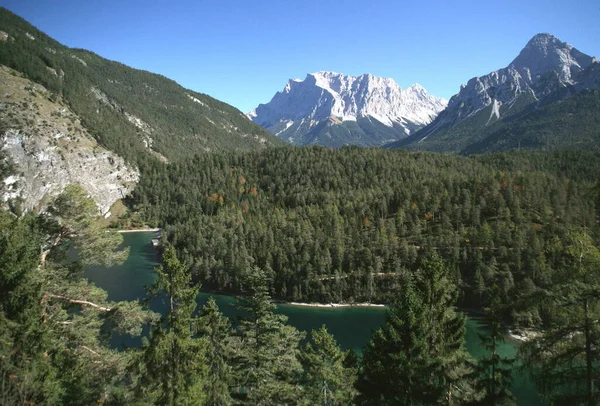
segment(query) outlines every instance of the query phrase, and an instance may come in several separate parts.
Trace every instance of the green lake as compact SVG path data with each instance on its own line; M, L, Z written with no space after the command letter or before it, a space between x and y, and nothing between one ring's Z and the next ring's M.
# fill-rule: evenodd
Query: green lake
M277 311L288 316L290 324L303 331L308 331L319 328L324 323L343 349L351 348L360 351L370 338L372 331L378 328L384 323L386 310L380 307L345 307L331 308L299 306L280 304ZM146 296L145 287L153 282L154 275L152 271L159 264L156 250L152 245L151 241L155 234L150 232L123 233L125 243L130 249L130 255L122 265L109 268L101 267L89 267L86 271L86 277L108 292L108 299L116 301L141 299ZM519 406L540 406L544 404L527 376L514 371L512 391L517 397ZM467 322L466 345L468 351L476 358L485 354L485 350L480 344L478 333L484 331L484 326L475 319L469 318ZM232 306L235 302L234 297L202 293L200 297L199 303L204 304L209 296L213 296L224 315L230 317L235 315L236 311ZM502 356L515 356L517 349L514 343L506 342L501 345L500 352ZM162 303L151 303L151 308L157 312L164 308ZM130 346L140 341L130 341Z

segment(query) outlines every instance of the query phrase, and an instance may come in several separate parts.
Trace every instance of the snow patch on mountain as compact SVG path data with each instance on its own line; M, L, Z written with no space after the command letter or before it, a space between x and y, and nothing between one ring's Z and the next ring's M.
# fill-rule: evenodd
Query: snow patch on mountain
M247 115L251 120L269 130L282 139L297 138L296 132L301 128L305 131L332 117L332 124L348 121L356 121L361 118L370 117L389 127L400 127L406 136L416 127L421 127L432 121L446 106L447 102L443 99L431 95L418 83L404 90L392 79L377 77L370 74L366 74L356 77L328 71L307 74L304 80L290 79L282 91L276 93L269 103L260 105Z

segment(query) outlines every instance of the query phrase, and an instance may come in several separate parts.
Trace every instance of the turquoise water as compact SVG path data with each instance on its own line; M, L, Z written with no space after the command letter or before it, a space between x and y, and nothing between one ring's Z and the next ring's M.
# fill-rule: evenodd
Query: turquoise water
M511 387L511 391L516 397L518 401L518 405L529 406L540 406L545 404L535 389L533 383L528 375L515 368L512 373L513 381ZM466 348L473 357L478 358L486 355L486 349L480 344L479 334L485 334L485 325L475 318L470 317L467 321L466 344ZM507 341L498 345L498 353L504 357L516 357L518 349L513 342ZM521 365L515 365L516 368Z
M298 306L280 304L276 311L289 317L288 322L303 332L317 329L324 323L343 349L351 348L360 351L370 338L372 331L378 328L385 322L386 309L378 307L330 308ZM151 232L124 233L124 241L131 249L129 257L122 265L109 268L101 267L89 267L86 271L86 277L108 292L108 299L113 301L132 300L146 297L145 287L150 285L154 278L153 269L158 265L158 255L151 242L155 234ZM539 406L544 405L527 376L521 375L516 370L513 374L512 392L517 396L519 406ZM469 318L467 322L466 345L468 352L477 358L485 354L485 349L481 346L478 334L484 331L484 326L474 318ZM234 308L235 299L229 296L201 293L198 304L203 305L209 296L213 296L223 314L230 317L240 314ZM507 342L500 345L500 353L504 356L514 356L518 350L513 343ZM131 346L139 345L139 339L121 338L119 342ZM150 304L153 311L160 311L165 308L159 300Z
M85 273L86 277L100 287L108 292L108 300L115 301L133 300L145 297L146 293L144 287L152 284L154 277L152 270L158 265L159 257L157 251L152 245L151 241L156 234L152 232L137 232L135 233L123 233L124 244L130 247L130 253L127 260L121 265L108 268L101 266L93 266L86 268Z

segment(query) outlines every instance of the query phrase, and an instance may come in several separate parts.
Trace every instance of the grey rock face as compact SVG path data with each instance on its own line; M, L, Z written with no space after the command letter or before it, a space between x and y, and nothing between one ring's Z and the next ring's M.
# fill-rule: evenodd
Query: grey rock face
M541 100L548 95L566 87L575 85L580 82L588 80L586 77L592 65L599 63L596 59L582 53L569 44L564 42L549 34L538 34L531 39L517 57L505 68L492 72L487 75L473 78L465 85L461 86L459 93L450 99L447 109L440 117L441 121L454 124L493 104L493 113L498 119L501 114L500 106L512 103L522 94L527 93L536 100Z
M356 77L332 72L318 72L307 75L304 81L298 79L290 80L282 91L278 92L269 103L260 105L248 114L249 118L282 139L294 144L303 145L314 143L326 144L334 131L330 127L342 124L348 133L347 140L353 139L353 144L370 145L378 140L382 143L389 137L398 139L431 122L446 105L446 101L428 94L424 88L416 84L404 90L399 87L393 79L382 78L367 74ZM343 142L344 135L339 135L339 142ZM351 121L357 125L348 125Z
M81 184L88 192L97 204L100 214L107 215L115 201L126 196L133 188L139 177L138 170L126 164L122 158L99 146L81 124L79 118L65 105L49 100L50 93L42 86L20 77L18 73L5 67L0 67L0 121L4 124L0 130L0 149L4 158L12 165L13 171L2 179L3 186L0 190L0 199L5 205L10 202L20 205L23 210L42 210L50 200L64 190L66 185L74 183Z

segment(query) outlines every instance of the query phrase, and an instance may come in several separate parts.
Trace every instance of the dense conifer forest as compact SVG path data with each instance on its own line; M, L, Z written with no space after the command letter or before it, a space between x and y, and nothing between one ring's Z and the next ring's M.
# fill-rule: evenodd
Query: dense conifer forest
M538 326L553 317L543 304L530 308L517 306L518 299L552 283L552 273L563 265L562 251L572 230L595 233L598 204L593 195L600 169L600 158L594 153L560 152L549 155L527 153L463 157L355 148L331 149L313 147L277 149L243 154L228 153L205 155L167 166L157 165L154 170L143 175L131 204L150 224L162 227L182 258L190 264L193 277L207 288L221 291L240 292L243 271L251 266L259 266L271 274L270 294L278 298L296 301L336 302L390 302L423 255L435 251L452 271L452 280L459 288L459 305L469 308L482 308L488 304L487 289L497 283L504 303L511 303L509 321L526 326Z
M94 203L82 188L72 185L50 202L46 211L17 215L7 210L0 211L0 405L508 405L516 403L510 391L510 367L525 362L548 403L595 406L600 400L600 355L596 349L600 334L600 152L591 151L517 152L464 156L351 147L337 149L284 147L233 108L202 94L191 93L161 76L134 70L86 51L66 48L5 10L0 10L0 23L9 36L0 48L0 62L21 72L69 104L100 143L138 166L142 176L133 194L125 202L129 210L113 227L155 226L162 228L162 263L149 293L168 304L165 314L152 313L145 302L109 302L106 293L83 278L84 266L93 263L117 264L129 254L120 248L121 239L98 214ZM289 325L285 316L275 313L274 300L331 303L388 303L387 321L373 336L360 355L342 350L326 327L306 334ZM475 312L487 322L490 333L481 338L489 354L476 361L465 350L465 312ZM196 298L200 290L235 294L242 317L228 320L213 301L198 309ZM518 360L501 358L496 351L509 327L534 331L528 342L521 346ZM141 347L118 351L109 344L120 334L145 336ZM537 112L549 128L554 126L553 109ZM521 124L533 147L538 136L533 125ZM589 91L577 101L593 107L598 93ZM16 169L0 158L0 174L4 179ZM596 133L582 133L587 145L592 145ZM153 149L141 142L151 134ZM124 113L143 119L149 129ZM586 114L587 123L597 119Z
M109 264L122 260L128 253L119 249L120 235L109 231L82 188L73 186L52 202L47 214L19 217L3 212L0 217L0 326L0 403L4 404L217 405L499 405L516 404L510 391L512 359L501 358L496 352L507 324L524 323L541 327L540 333L522 347L521 356L537 380L541 391L557 404L597 404L597 353L592 349L598 337L598 268L600 253L588 227L569 226L555 238L540 243L547 247L534 255L552 258L535 266L537 277L526 283L498 270L510 271L494 254L494 229L490 227L489 247L473 251L491 251L490 260L474 289L482 289L481 295L470 294L459 267L446 257L438 237L423 238L421 247L411 247L415 261L388 276L373 275L374 280L385 277L395 282L392 288L381 289L379 283L373 284L374 296L381 294L390 306L385 325L374 333L360 358L351 350L343 352L325 326L307 335L288 324L285 316L274 313L273 294L278 276L268 264L249 263L235 275L241 318L227 320L212 300L198 310L196 299L201 285L193 281L201 275L183 259L191 254L165 241L162 264L157 270L157 280L148 292L167 303L167 310L160 316L136 302L108 302L105 293L82 278L82 264L103 262ZM490 331L482 339L490 354L477 361L465 351L465 314L457 308L458 300L483 309ZM141 347L119 352L109 344L116 334L139 335L150 327ZM269 152L309 156L314 153L337 155L351 157L361 149L333 151L319 148ZM227 205L209 194L209 216L217 217ZM260 188L226 170L238 194L242 186ZM426 154L440 168L450 169L451 158ZM484 164L473 161L462 176L486 171ZM237 221L243 223L253 207L239 211ZM361 229L370 226L364 220L367 210L357 220ZM67 253L72 246L81 254L77 260ZM391 154L401 159L414 158L410 153ZM176 243L178 235L172 230L169 237ZM513 279L507 290L505 281ZM289 205L292 211L301 206Z
M291 405L514 404L508 371L515 360L499 358L496 349L508 326L533 328L538 333L521 348L520 358L529 365L541 392L554 404L597 404L598 360L595 344L600 334L597 325L600 302L598 232L600 213L600 156L593 152L518 153L465 157L356 148L287 148L242 153L226 152L198 155L167 164L151 159L129 204L131 212L118 225L150 224L164 228L164 256L153 291L170 303L168 312L159 316L136 302L107 303L105 293L81 277L85 263L118 263L128 254L118 249L120 238L108 229L83 189L71 186L41 214L29 213L21 217L2 211L0 241L0 354L1 404L130 404ZM351 351L343 352L325 327L306 336L274 312L273 299L327 302L382 302L390 305L386 324L374 334L360 358ZM465 310L482 311L492 330L483 339L490 355L478 361L470 358L464 348ZM198 310L195 299L200 289L242 294L238 305L244 316L238 320L227 320L213 301ZM115 334L139 334L150 331L141 348L118 352L109 345ZM67 255L72 246L80 253L78 261Z

